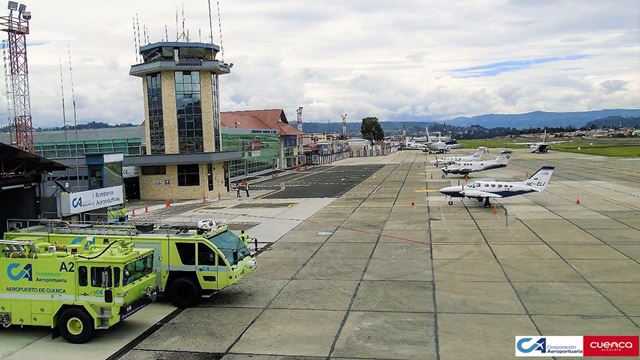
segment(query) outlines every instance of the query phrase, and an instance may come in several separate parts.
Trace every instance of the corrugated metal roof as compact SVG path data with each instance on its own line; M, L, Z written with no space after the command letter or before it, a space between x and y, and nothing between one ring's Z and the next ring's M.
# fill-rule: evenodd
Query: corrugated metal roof
M302 132L290 125L289 125L285 115L283 109L267 109L263 110L249 110L241 111L221 112L221 122L223 127L232 128L236 128L236 122L238 128L257 129L272 129L277 130L282 135L301 135Z

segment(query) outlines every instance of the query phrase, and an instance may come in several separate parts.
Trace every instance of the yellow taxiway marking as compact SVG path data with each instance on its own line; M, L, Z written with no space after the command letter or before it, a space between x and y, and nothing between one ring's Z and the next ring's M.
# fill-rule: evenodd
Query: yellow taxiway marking
M415 190L415 192L421 192L425 193L434 192L438 192L438 190L432 189L418 189L420 190Z

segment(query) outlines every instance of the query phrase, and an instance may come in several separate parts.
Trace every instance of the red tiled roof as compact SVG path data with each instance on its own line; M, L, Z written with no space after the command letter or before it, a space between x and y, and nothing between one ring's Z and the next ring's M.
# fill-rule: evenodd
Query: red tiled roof
M269 109L267 110L253 110L241 111L221 112L221 123L223 127L234 128L236 127L236 122L238 128L252 129L271 129L278 130L280 135L300 135L303 133L289 124L282 109Z

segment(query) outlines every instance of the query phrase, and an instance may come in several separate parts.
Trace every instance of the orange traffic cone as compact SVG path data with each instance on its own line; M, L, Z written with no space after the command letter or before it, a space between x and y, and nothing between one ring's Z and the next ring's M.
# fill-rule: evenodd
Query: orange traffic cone
M148 213L148 206L149 205L145 204L145 211L143 212Z
M492 212L495 216L497 213L497 206L494 204L492 207Z
M580 199L578 195L576 198L576 204L579 205L580 205Z
M221 196L220 192L218 192L218 195L217 198L219 202L221 200Z
M529 173L527 170L525 173L525 177L528 178L529 177Z
M430 173L430 179L433 179L433 173Z
M132 208L132 217L136 216L135 215L135 208Z
M168 198L165 202L165 206L166 208L171 207L171 204L169 199Z

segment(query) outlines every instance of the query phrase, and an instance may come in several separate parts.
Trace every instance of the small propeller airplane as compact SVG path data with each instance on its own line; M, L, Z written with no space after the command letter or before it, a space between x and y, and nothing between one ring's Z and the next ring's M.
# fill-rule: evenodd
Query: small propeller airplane
M548 138L546 129L545 129L542 142L517 143L514 144L524 145L528 145L531 152L532 153L547 153L549 148L549 145L567 142L568 141L557 141L547 142L547 138Z
M475 152L472 155L455 157L453 156L445 157L438 159L437 155L435 160L429 162L436 167L439 167L440 164L444 165L448 165L457 162L469 161L480 160L483 154L487 152L487 148L482 146L477 148Z
M503 198L544 191L549 182L554 169L552 166L543 166L527 180L519 182L509 182L489 180L476 180L466 185L451 186L439 189L439 192L445 195L448 200L448 205L453 205L452 198L456 197L465 198L474 198L480 201L484 201L484 207L491 207L489 199L494 198Z
M473 172L477 172L505 167L507 166L512 152L511 150L503 150L495 159L491 160L458 161L446 166L442 168L443 175L440 177L445 178L449 174L458 174L467 175Z

